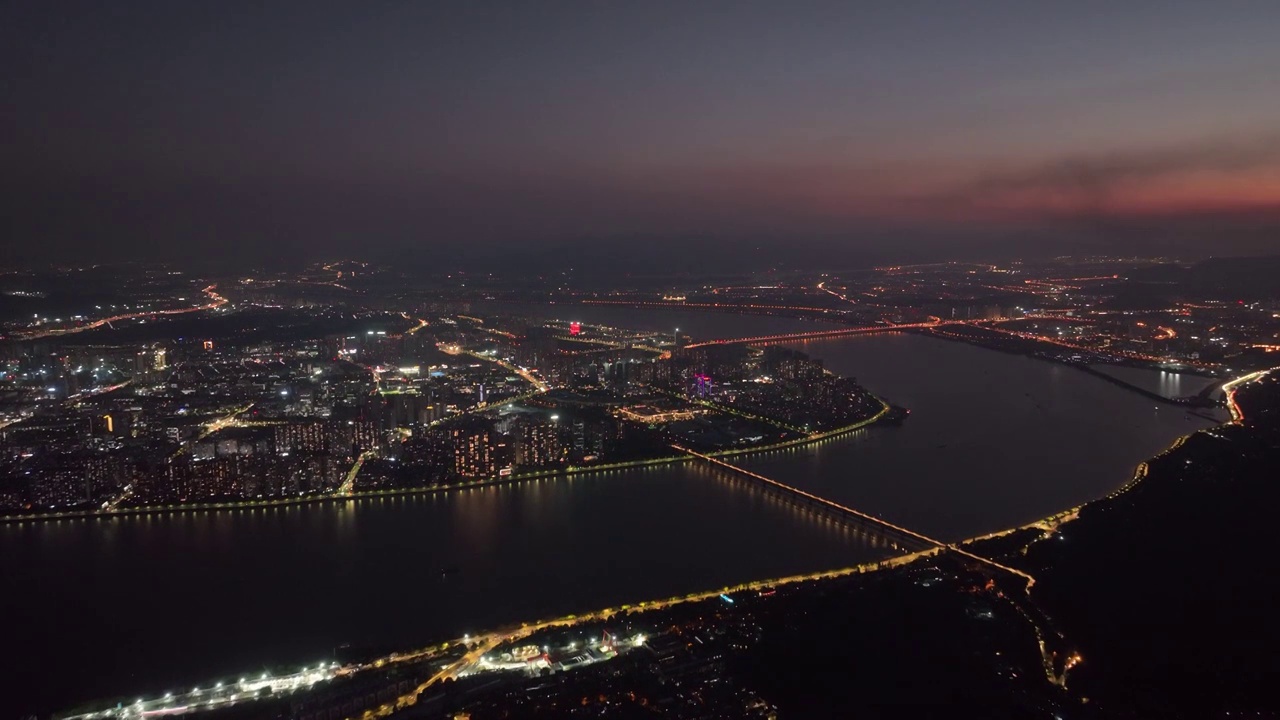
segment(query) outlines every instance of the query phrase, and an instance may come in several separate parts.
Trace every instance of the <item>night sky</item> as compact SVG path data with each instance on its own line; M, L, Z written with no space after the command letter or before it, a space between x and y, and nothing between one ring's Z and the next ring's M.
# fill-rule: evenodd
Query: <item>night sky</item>
M346 256L402 259L423 265L570 254L583 247L615 259L640 248L679 248L706 257L772 257L770 247L810 260L1132 249L1233 253L1280 249L1280 2L1239 0L767 2L119 2L6 2L0 10L0 192L0 226L9 260L170 258L258 260Z

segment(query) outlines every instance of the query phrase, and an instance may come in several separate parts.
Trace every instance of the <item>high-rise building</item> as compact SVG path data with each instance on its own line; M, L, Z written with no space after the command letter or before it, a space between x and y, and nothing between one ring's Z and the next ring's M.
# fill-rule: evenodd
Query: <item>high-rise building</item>
M282 424L274 427L274 440L277 453L307 452L317 453L328 452L327 435L324 422L301 422Z
M503 437L495 431L487 421L477 420L468 422L461 422L450 429L450 442L453 457L452 470L453 474L464 478L477 479L496 477L500 470L509 466L508 445Z
M566 449L561 439L560 428L555 421L530 418L521 421L514 430L515 463L519 466L532 468L554 466L564 462L566 455Z

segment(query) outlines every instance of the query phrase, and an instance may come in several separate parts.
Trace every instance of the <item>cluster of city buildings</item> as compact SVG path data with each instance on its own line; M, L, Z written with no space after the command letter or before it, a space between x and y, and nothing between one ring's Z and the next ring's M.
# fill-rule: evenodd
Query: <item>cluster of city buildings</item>
M420 317L380 310L294 309L247 304L222 310L219 328L176 338L164 328L137 343L98 341L99 330L33 340L18 337L0 346L0 512L12 515L114 511L188 504L284 501L491 481L609 463L640 462L671 455L671 443L707 450L752 447L864 419L882 406L851 379L835 377L805 354L778 348L682 348L679 336L502 316L485 318L458 313Z
M0 513L93 512L179 504L293 500L490 481L614 463L644 462L669 455L673 444L706 452L761 447L854 425L878 414L886 405L851 378L834 375L806 353L769 343L693 342L684 334L540 320L482 310L469 283L491 298L502 284L459 276L430 294L390 281L388 271L357 263L327 263L296 276L285 273L210 283L148 269L136 275L137 299L127 290L90 314L8 321L0 338ZM989 265L957 263L887 267L843 278L828 276L767 283L582 293L557 284L554 296L577 302L706 308L814 319L876 331L900 327L1082 365L1117 362L1217 375L1275 365L1280 349L1280 307L1260 296L1228 300L1222 287L1163 279L1168 272L1194 273L1194 268L1131 260L1085 259L1066 263ZM10 287L25 302L44 302L43 289Z

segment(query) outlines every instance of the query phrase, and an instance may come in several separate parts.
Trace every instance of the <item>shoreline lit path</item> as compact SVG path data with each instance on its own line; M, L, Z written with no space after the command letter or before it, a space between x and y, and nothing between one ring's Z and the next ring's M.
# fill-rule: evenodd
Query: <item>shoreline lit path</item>
M692 458L682 453L638 460L579 466L517 474L505 478L423 487L360 491L355 489L355 481L365 460L376 455L375 451L367 451L359 456L338 487L331 491L310 495L244 501L194 502L124 506L128 491L99 508L9 515L0 515L0 524L21 524L68 520L86 520L145 515L159 515L306 505L380 498L425 495L553 479L586 473L685 462ZM494 363L518 374L534 387L529 393L505 399L498 403L472 408L433 422L432 426L519 402L545 393L551 389L545 382L523 369L489 355L467 351L453 345L440 344L437 348L450 355L469 356L481 361ZM872 425L885 417L891 407L882 401L880 411L871 417L831 430L806 432L803 436L778 442L717 452L716 456L724 456L764 452L806 445L842 436ZM201 437L205 437L216 429L233 426L239 416L251 406L238 408L206 425ZM718 410L778 424L774 421L708 403L700 403ZM89 394L100 394L125 387L127 382ZM419 324L408 332L413 332L426 325L426 321L419 319ZM790 431L805 432L798 428L787 426Z

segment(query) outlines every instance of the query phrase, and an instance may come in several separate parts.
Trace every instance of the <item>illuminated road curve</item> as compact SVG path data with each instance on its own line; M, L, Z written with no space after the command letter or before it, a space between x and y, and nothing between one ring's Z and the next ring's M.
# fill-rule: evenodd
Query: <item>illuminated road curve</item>
M141 311L108 317L77 326L38 331L14 332L14 338L24 340L30 340L70 334L96 329L113 323L132 319L176 315L215 309L227 303L227 299L215 292L216 284L210 284L201 291L211 300L207 304L185 308Z
M838 337L842 336L891 332L916 328L931 328L946 324L955 324L948 322L924 322L920 323L893 325L880 325L819 331L714 340L691 344L683 347L687 349L717 345L750 344L756 345L800 340Z
M1228 408L1232 418L1232 422L1236 424L1244 424L1244 415L1235 398L1238 387L1255 381L1264 377L1272 372L1280 371L1280 366L1251 373L1236 378L1223 384L1221 388L1225 394Z

